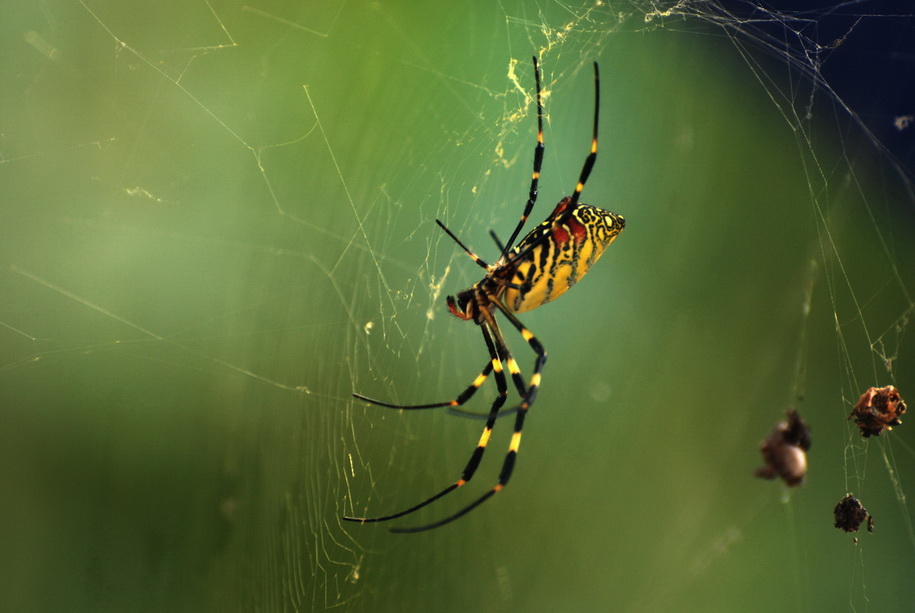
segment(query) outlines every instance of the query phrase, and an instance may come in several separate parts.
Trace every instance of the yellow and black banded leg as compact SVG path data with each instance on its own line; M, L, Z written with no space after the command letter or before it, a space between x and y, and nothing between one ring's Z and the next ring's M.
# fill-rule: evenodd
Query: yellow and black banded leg
M480 266L488 271L491 270L492 267L478 256L471 250L442 222L438 219L436 219L436 223L447 233L449 237L453 239L465 252L472 259Z
M518 408L513 432L509 447L496 485L471 505L463 512L468 512L504 488L511 477L519 450L524 422L528 411L535 401L541 382L541 375L543 367L547 359L547 354L544 347L531 331L526 328L521 321L497 300L493 301L519 332L536 354L536 360L527 393Z
M544 153L543 128L543 113L541 95L541 80L538 62L535 55L533 61L535 74L536 90L537 117L538 123L537 143L535 147L532 177L529 192L529 196L520 219L508 242L503 245L501 252L502 259L506 256L523 228L536 202L538 194L538 186Z
M528 394L528 389L517 362L505 344L503 335L498 325L497 320L493 318L493 323L494 335L501 360L506 363L513 382L520 398L526 398ZM517 409L512 409L511 412Z
M523 376L517 363L507 348L503 343L497 343L496 348L501 360L507 364L510 375L520 398L527 398L527 388ZM476 419L486 419L489 413L480 413L456 407L459 405L451 405L448 410L449 413L459 416ZM495 338L503 338L497 322L493 317L491 324ZM517 412L518 408L517 406L504 411L500 411L498 418L502 418Z
M531 331L525 327L523 323L497 299L493 298L492 301L509 321L514 326L536 354L535 365L527 391L523 401L519 408L523 411L530 407L534 402L541 383L541 374L543 366L547 359L547 354L544 347Z
M478 507L506 486L512 474L519 450L524 422L529 408L533 405L540 386L542 368L547 359L547 354L543 346L515 315L497 300L493 298L493 302L503 312L537 355L531 381L521 403L517 408L514 429L498 480L496 485L474 501L457 512L439 521L426 525L407 528L394 528L391 532L404 533L412 533L435 529L458 519ZM505 348L505 355L501 356L517 369L517 364L505 345L504 340L499 329L495 327L496 342L499 347ZM491 412L486 428L490 430L496 415Z
M507 484L513 471L520 444L523 425L529 406L526 402L519 406L515 421L515 425L508 452L504 460L497 484L477 499L457 512L443 519L430 524L420 526L404 528L393 528L390 532L399 533L415 533L434 529L454 521L472 511L504 488Z
M599 70L597 62L594 62L595 94L595 107L592 142L590 152L586 159L581 172L580 177L573 194L568 209L572 210L578 202L581 193L595 163L598 149L598 129L599 111L600 85Z
M478 468L490 438L499 411L507 399L508 388L500 357L487 324L483 322L480 326L491 358L490 366L495 375L498 390L498 394L493 402L489 415L478 443L460 478L440 492L416 505L397 513L378 517L357 517L343 516L344 520L362 523L380 522L398 518L414 512L428 505L469 482ZM421 528L392 529L392 532L413 532L428 529L426 526Z
M381 401L356 393L351 394L358 399L379 406L388 408L404 410L427 409L447 407L459 414L463 414L463 411L459 411L454 407L459 407L467 402L485 382L493 369L493 362L490 360L470 385L454 399L448 401L416 405L400 405Z

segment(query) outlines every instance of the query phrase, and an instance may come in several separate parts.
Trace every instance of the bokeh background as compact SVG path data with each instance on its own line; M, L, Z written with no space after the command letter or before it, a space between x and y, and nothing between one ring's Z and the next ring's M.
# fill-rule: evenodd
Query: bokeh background
M11 611L236 610L743 610L897 610L911 608L915 541L909 501L915 467L910 424L866 442L845 416L869 386L894 384L913 398L913 204L910 168L914 106L895 87L911 69L912 13L882 17L872 2L773 13L754 3L540 2L469 3L221 1L147 3L81 0L12 3L3 10L0 46L0 608ZM589 146L593 102L592 60L602 65L601 152L582 200L625 215L628 227L576 291L523 317L551 355L510 487L456 524L414 536L340 521L341 514L385 514L410 506L458 478L483 424L440 411L398 412L356 402L352 391L404 404L447 400L466 386L486 361L478 330L448 314L443 298L477 281L481 271L436 227L439 217L485 258L495 257L487 229L509 234L526 200L535 135L531 54L543 62L546 153L535 223L572 189ZM797 490L751 476L762 461L757 447L790 405L800 410L814 431L808 480ZM422 524L452 513L494 483L511 427L501 420L483 465L473 483L394 526ZM846 535L833 527L832 508L848 492L855 492L876 518L875 534ZM874 41L884 42L903 67L893 73L869 52ZM525 371L533 361L522 339L508 335ZM495 392L487 386L467 408L485 412ZM887 98L899 108L863 106Z

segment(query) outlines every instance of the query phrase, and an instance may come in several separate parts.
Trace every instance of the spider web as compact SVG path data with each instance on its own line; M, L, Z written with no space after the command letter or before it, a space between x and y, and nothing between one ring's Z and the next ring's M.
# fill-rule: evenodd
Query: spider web
M915 537L908 500L915 460L907 422L880 438L863 439L847 415L866 388L891 384L915 399L911 360L913 230L911 36L915 12L892 12L878 2L827 3L800 11L772 2L477 2L461 10L403 4L202 1L133 6L106 0L13 4L3 21L0 244L0 382L4 606L14 610L186 609L541 610L606 608L644 610L896 609L910 600L906 571L915 563ZM478 281L480 271L434 224L439 217L485 260L497 253L487 229L507 238L526 199L535 135L531 54L543 68L546 154L533 226L573 187L589 146L592 106L591 61L601 62L601 153L582 200L627 216L627 228L574 293L522 317L551 354L510 488L455 524L418 536L341 522L341 514L385 514L408 507L453 482L469 457L483 424L439 411L396 412L353 401L353 391L395 403L449 400L470 382L487 360L477 329L448 315L443 298ZM809 479L797 490L752 478L760 441L792 405L814 430ZM454 512L494 483L512 426L501 420L474 482L395 525L417 525ZM852 537L833 528L832 509L849 491L875 516L876 532ZM507 325L507 339L528 374L533 356ZM496 394L488 382L467 408L484 412ZM875 54L877 38L894 60Z

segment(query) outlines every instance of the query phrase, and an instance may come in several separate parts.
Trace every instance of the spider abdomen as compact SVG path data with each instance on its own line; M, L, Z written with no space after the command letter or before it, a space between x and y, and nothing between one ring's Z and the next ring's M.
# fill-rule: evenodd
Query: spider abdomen
M504 305L513 312L519 313L531 310L558 298L583 277L625 226L625 219L606 210L586 204L577 204L568 209L570 198L564 198L545 221L536 227L512 250L511 254L527 252L520 260L514 263L511 282L515 287L508 287L503 296Z

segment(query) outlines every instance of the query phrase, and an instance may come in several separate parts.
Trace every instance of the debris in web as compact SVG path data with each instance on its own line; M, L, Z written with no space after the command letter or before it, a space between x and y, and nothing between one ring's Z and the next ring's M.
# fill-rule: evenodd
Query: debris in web
M863 437L878 436L885 430L892 430L892 427L902 424L899 417L904 414L907 408L898 391L894 386L890 385L882 388L871 387L860 397L848 419L854 418L862 433Z
M808 469L807 452L811 445L810 430L806 423L794 409L788 409L786 418L776 424L771 433L760 445L760 450L766 465L755 472L756 476L767 479L782 478L787 485L793 487L802 483Z
M834 510L835 520L835 527L839 528L847 532L857 532L861 524L866 521L868 532L874 532L874 519L862 504L854 495L849 493L837 504Z

